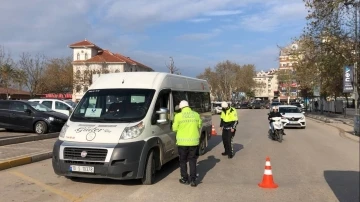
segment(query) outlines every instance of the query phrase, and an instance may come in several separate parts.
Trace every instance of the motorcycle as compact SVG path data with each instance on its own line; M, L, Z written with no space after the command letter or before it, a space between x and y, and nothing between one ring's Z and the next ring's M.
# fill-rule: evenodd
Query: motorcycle
M281 118L283 117L274 117L270 119L273 121L274 131L272 134L271 127L269 124L269 133L272 140L275 140L281 143L283 139L284 131L284 127L283 122L288 121L284 119Z

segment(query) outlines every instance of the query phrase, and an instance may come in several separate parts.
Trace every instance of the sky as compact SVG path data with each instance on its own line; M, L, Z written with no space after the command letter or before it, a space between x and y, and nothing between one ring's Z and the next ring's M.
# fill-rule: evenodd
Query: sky
M254 64L258 70L266 70L278 67L279 46L284 46L290 44L292 39L301 33L306 23L305 18L307 12L302 0L155 0L66 0L0 0L0 12L2 16L0 20L0 45L10 52L15 61L22 52L43 53L50 57L61 57L70 56L72 52L68 45L86 39L105 49L128 56L158 71L166 71L166 64L170 61L169 56L173 57L175 64L183 75L195 76L201 73L207 67L214 67L218 62L229 60L241 64Z

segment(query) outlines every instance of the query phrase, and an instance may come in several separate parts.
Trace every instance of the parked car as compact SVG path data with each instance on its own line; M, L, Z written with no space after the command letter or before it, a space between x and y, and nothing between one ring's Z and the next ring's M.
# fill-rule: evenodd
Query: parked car
M42 104L51 109L54 111L62 113L68 116L71 114L75 107L73 107L71 103L64 101L56 99L31 99L28 101L35 102Z
M60 132L63 126L67 122L68 116L58 112L56 112L43 105L39 103L27 101L8 100L6 101L0 101L0 127L9 130L17 130L32 131L38 134L44 134L50 132Z
M248 103L241 103L239 107L239 109L248 109L249 107L248 108Z
M264 104L258 101L255 101L251 103L248 105L248 108L253 109L263 109L264 108Z

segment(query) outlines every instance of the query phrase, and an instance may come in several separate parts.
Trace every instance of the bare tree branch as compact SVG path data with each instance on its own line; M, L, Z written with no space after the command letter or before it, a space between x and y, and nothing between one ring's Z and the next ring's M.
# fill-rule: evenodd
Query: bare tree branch
M46 63L47 61L46 57L42 54L37 54L33 56L29 53L22 53L20 56L19 64L19 68L27 75L27 81L25 85L26 85L30 92L31 96L33 96L38 93L42 93L44 85L42 84L43 73L46 67Z
M180 71L179 70L175 65L174 62L173 57L170 56L170 64L167 64L165 61L165 64L168 69L170 74L176 74L181 75Z

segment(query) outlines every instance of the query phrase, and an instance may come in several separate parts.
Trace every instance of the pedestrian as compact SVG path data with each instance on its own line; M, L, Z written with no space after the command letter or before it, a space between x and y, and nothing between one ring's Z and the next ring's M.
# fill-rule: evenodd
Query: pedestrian
M222 153L223 157L227 155L229 159L233 158L234 154L233 147L233 138L235 135L236 131L236 127L238 123L238 121L237 112L235 108L231 107L229 107L227 102L222 102L221 107L222 107L221 118L220 127L222 131L222 139L224 146L225 152Z
M181 112L177 113L174 118L174 122L172 128L176 133L176 143L178 147L179 158L180 164L180 171L181 177L178 181L183 184L188 184L190 183L193 188L197 186L196 180L197 176L196 166L197 162L197 152L200 141L200 135L199 131L202 125L202 121L199 114L191 109L187 101L182 100L179 105ZM187 162L189 162L190 172L190 180L187 170Z

